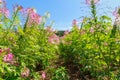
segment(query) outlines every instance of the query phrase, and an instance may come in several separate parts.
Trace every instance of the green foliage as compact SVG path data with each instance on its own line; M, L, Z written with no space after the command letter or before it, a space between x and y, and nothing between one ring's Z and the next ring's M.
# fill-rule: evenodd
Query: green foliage
M119 43L120 38L119 35L119 31L114 29L115 27L110 23L112 23L110 18L106 16L102 16L98 17L96 15L96 9L94 4L93 3L91 7L92 12L92 16L91 18L87 18L83 19L85 20L79 29L77 25L74 25L70 33L66 35L63 36L65 36L64 39L62 39L60 44L59 45L60 54L64 61L64 62L68 63L67 62L73 63L73 65L77 65L78 66L82 65L82 67L80 67L80 69L84 74L84 72L89 71L93 77L97 77L96 78L101 80L104 76L105 77L108 79L116 79L115 76L118 76L119 72L120 61L119 46L120 46Z
M50 64L50 60L52 60L54 58L56 51L55 45L49 43L48 40L48 39L50 35L48 31L44 29L44 25L40 25L43 23L36 25L34 25L34 24L30 26L27 25L21 25L21 21L22 22L19 17L20 17L20 12L18 8L13 14L12 18L3 18L2 23L1 25L0 23L0 49L5 50L3 49L9 48L14 55L15 59L15 63L11 64L12 63L7 63L3 61L4 58L7 53L3 52L0 52L0 78L3 79L8 80L6 79L17 80L30 80L31 78L36 80L40 78L40 73L39 75L38 71L46 69ZM25 24L27 24L28 21L26 19ZM23 76L22 74L23 72ZM8 26L10 27L7 27ZM39 65L41 66L38 66Z
M0 13L0 22L1 20L0 27L0 80L34 80L45 79L49 75L51 76L51 80L69 80L69 76L67 71L67 67L60 67L59 63L57 65L53 64L58 60L55 58L59 57L62 58L63 63L69 63L73 65L71 66L77 66L83 76L85 72L90 72L89 76L90 75L95 78L99 80L105 79L112 80L119 80L120 78L120 34L119 25L116 25L116 24L112 26L112 19L104 15L99 17L97 16L96 7L93 1L92 0L91 9L92 17L86 18L85 17L80 27L80 30L77 25L73 25L73 27L70 32L64 33L63 35L64 31L60 31L57 33L53 31L48 27L49 28L44 29L44 26L46 22L46 19L49 18L49 13L46 13L46 15L42 17L40 17L32 8L29 10L33 11L31 14L34 14L34 16L38 16L32 19L30 13L25 16L25 24L24 22L21 18L21 7L17 6L11 18L7 17L4 13ZM40 71L44 71L44 74L40 75ZM54 68L55 66L59 67L60 68L55 69ZM40 18L43 18L42 19L40 23L39 23ZM49 69L53 69L53 70L49 71L51 70ZM120 9L118 12L119 13ZM60 39L60 44L59 42Z
M54 72L51 80L69 80L69 77L66 71L65 67L61 67L56 69L55 70Z

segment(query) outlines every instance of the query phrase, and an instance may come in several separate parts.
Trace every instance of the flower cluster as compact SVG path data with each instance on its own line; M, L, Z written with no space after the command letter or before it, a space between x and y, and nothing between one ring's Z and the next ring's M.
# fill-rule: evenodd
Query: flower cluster
M70 33L69 29L68 31L67 29L64 33L64 35L66 35Z
M27 15L28 19L27 25L29 26L33 25L37 25L35 24L39 25L41 23L42 17L38 14L37 14L35 9L33 8L28 8L22 11Z
M0 55L3 51L2 48L1 50L0 48Z
M72 22L73 27L74 26L77 25L77 20L75 18Z
M6 62L10 63L12 60L13 62L14 56L12 53L7 53L9 54L5 55L3 61Z
M9 11L6 7L6 5L4 1L0 0L0 5L2 5L4 6L0 8L0 14L1 14L8 18L9 16Z
M49 40L49 43L55 44L59 44L60 41L58 36L55 34L53 34L53 35L49 37L48 42Z
M46 74L43 70L42 75L42 79L44 80L46 78Z
M114 10L113 14L115 17L120 17L120 8L118 8L116 7L115 12Z
M11 63L11 65L14 60L14 54L10 53L10 49L9 48L4 50L0 49L0 53L6 52L8 53L4 55L3 61L7 63Z
M19 64L16 60L13 53L10 52L10 48L6 49L0 49L0 55L4 56L3 57L2 61L3 59L3 62L8 63L13 65L18 66Z

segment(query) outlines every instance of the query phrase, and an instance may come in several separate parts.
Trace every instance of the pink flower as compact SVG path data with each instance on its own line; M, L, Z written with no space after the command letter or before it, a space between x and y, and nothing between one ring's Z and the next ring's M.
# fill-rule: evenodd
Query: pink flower
M0 53L4 52L2 51L4 50L0 49Z
M3 9L0 9L0 13L4 15L6 17L10 16L9 15L9 10L5 8L1 8Z
M0 3L2 3L2 0L0 0Z
M42 17L38 14L37 14L35 9L33 8L26 8L28 9L24 9L21 11L25 14L24 15L28 16L28 26L37 25L39 25L41 23L42 19Z
M74 26L77 25L77 20L75 18L72 22L73 27Z
M116 6L115 12L114 10L113 14L115 17L119 17L120 16L119 11L120 13L120 8L117 8Z
M23 72L21 74L22 77L28 77L30 73L30 71L26 66L23 70Z
M86 0L86 4L90 4L91 5L92 0ZM94 4L96 4L101 0L93 0Z
M4 50L0 49L0 56L1 54L3 51Z
M9 62L13 61L14 55L12 53L8 53L10 54L5 55L3 61L5 62Z
M43 70L42 74L42 78L45 79L46 78L46 74Z
M64 36L65 35L69 34L69 30L67 30L64 32Z
M55 44L59 44L60 41L58 36L56 34L52 34L54 35L50 36L48 42L49 40L49 43Z

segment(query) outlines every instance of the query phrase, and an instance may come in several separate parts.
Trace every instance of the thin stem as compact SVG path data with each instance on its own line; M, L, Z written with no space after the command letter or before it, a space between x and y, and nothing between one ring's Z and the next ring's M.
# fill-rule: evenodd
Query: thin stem
M14 22L18 13L19 9L17 9L14 14L13 21L12 21L10 26L9 29L10 30L13 25Z

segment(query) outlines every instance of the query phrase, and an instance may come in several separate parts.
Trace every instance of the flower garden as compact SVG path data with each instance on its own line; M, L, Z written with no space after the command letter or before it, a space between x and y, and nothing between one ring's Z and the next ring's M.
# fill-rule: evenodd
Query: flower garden
M119 8L114 11L115 19L115 21L113 25L112 23L112 19L105 15L100 16L96 16L97 12L96 11L96 4L100 1L98 0L86 0L87 6L88 4L91 10L92 16L93 17L84 17L82 21L80 26L78 25L76 20L73 20L73 23L72 28L70 31L66 30L62 35L57 34L58 32L54 30L49 25L46 29L45 26L45 20L46 20L48 16L47 15L41 16L32 8L28 8L26 9L21 6L17 5L15 6L12 14L10 15L9 11L6 6L4 1L0 0L0 80L120 80L120 24L119 20L120 16L120 10Z

